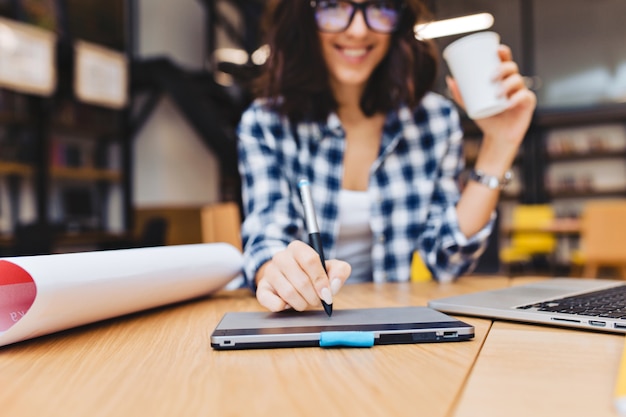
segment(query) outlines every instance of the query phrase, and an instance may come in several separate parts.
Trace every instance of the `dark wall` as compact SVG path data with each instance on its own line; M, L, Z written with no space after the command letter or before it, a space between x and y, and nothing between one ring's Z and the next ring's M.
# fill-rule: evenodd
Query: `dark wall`
M432 4L437 20L480 12L488 12L494 15L496 21L491 29L501 34L502 42L511 47L515 59L520 66L522 74L533 78L540 108L561 108L621 102L626 101L626 29L623 24L626 13L626 0L437 0ZM440 50L463 35L442 38L437 40ZM444 64L441 70L448 71Z

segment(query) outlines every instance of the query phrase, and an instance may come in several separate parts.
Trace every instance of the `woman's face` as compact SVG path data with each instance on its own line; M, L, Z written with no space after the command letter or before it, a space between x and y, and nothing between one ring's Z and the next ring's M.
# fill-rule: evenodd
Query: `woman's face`
M391 35L370 30L367 26L362 13L358 10L349 27L344 31L336 33L318 32L323 56L331 78L331 84L333 88L352 87L359 87L364 88L373 71L384 58L389 48Z

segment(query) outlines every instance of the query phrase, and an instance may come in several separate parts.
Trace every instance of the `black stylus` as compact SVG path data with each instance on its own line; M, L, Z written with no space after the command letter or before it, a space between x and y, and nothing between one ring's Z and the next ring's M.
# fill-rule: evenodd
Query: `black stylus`
M309 243L319 255L322 265L326 272L325 258L324 256L322 243L311 194L309 181L305 179L300 179L298 185L304 209L306 227L309 235ZM332 304L328 304L322 298L321 302L326 313L330 317L332 314Z

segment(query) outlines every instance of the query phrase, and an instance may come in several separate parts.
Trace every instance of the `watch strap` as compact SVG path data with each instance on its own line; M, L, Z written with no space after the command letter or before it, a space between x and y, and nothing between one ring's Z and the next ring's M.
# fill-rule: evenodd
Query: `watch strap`
M495 189L502 190L510 183L513 178L513 174L511 170L507 170L503 176L499 177L487 174L480 170L472 169L469 175L469 179L485 186L491 189Z

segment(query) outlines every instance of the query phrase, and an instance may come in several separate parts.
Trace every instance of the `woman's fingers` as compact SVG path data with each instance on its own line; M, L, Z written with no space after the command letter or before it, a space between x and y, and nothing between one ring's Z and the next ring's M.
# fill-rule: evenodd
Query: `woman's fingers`
M296 262L298 269L303 275L297 280L301 285L299 288L312 307L320 305L320 299L324 299L328 304L332 304L332 296L330 293L330 284L319 254L309 245L301 241L294 241L287 247L287 252L291 253L292 259ZM296 279L289 278L295 283Z
M274 258L271 263L265 270L266 275L259 283L257 290L257 299L265 306L274 311L280 311L290 306L299 311L306 310L309 304L305 298L300 293L293 284L281 270L281 262L285 262L279 256L278 259ZM275 301L273 295L283 301L283 305ZM269 294L260 293L260 291L265 291ZM293 271L287 274L294 275Z
M499 56L502 61L512 61L512 52L509 46L508 46L504 44L500 44L498 47L498 51L497 51Z
M281 311L289 306L298 311L303 311L311 307L317 307L321 305L320 298L325 297L325 302L332 303L332 295L329 281L318 254L306 243L299 241L294 241L286 249L276 254L263 270L263 275L257 287L257 298L262 305L273 311Z
M262 279L259 283L257 288L256 295L257 299L261 305L271 311L276 312L284 310L288 308L287 305L283 299L277 295L273 288L270 284L266 279Z
M303 268L299 258L312 255L307 252L312 252L314 256L318 254L303 242L296 241L291 243L285 251L281 252L274 257L273 264L277 269L276 274L284 278L284 281L277 281L285 286L280 287L279 295L296 310L301 311L305 309L309 306L316 306L320 305L320 296L317 292L311 279L311 274L307 268ZM324 269L322 268L319 256L317 256L318 269L325 275ZM307 305L302 306L300 300L303 299ZM295 305L291 302L291 298L297 301ZM300 254L304 251L304 255Z
M337 293L349 276L351 271L350 265L343 261L333 260L327 261L328 275L323 267L319 255L309 245L300 241L294 241L285 250L278 253L269 261L263 269L263 274L257 287L257 299L265 307L272 311L280 311L290 307L298 311L303 311L311 307L320 307L320 298L332 305L332 295Z
M515 91L508 97L511 108L517 108L523 110L527 108L534 108L536 104L536 97L534 93L528 89L524 88Z
M509 97L519 90L526 89L523 78L520 74L516 73L509 76L503 80L502 80L500 88L501 88L501 92L504 96Z
M495 76L493 80L500 81L504 80L512 75L519 74L519 68L517 64L513 61L506 61L499 64L498 72Z
M333 295L337 294L343 286L345 282L349 277L351 273L351 266L347 262L338 260L330 260L326 262L330 284L330 288Z

